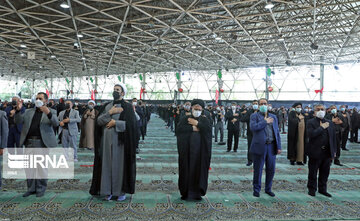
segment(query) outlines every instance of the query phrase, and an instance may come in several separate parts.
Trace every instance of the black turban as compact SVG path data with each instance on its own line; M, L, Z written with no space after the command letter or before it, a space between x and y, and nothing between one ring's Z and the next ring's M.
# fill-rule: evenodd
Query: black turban
M203 100L199 99L193 99L191 103L191 106L197 105L197 104L201 106L203 109L205 106L205 104Z
M294 103L292 107L294 108L299 105L303 106L301 105L303 104L299 102L295 102L297 103Z

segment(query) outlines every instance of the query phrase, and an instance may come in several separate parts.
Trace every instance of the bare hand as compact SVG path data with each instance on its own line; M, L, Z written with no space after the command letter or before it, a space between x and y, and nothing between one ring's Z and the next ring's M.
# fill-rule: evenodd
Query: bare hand
M62 127L64 126L64 122L62 121L58 124Z
M274 119L270 117L266 117L268 118L265 118L266 122L269 124L273 123Z
M38 109L41 111L46 114L46 115L50 113L50 112L49 108L45 106L42 106Z
M300 120L304 119L304 116L300 114L298 117Z
M13 117L16 112L14 108L13 110L10 111L10 117Z
M278 149L277 152L278 155L281 154L282 150L280 149Z
M19 111L21 110L23 106L22 102L18 102L16 110Z
M247 112L245 109L242 113L242 114L246 114Z
M70 119L68 118L65 119L61 122L65 123L69 123Z
M322 129L327 129L329 126L329 122L322 123L320 120L320 126L324 128Z
M110 129L111 128L115 126L116 125L116 121L113 119L107 123L106 128Z
M235 123L237 120L235 117L232 121L231 119L231 122Z
M109 113L110 115L119 114L123 111L123 108L120 107L118 108L114 106L109 110ZM134 109L135 111L135 107L134 105Z
M198 132L199 132L199 131L198 127L194 126L191 127L193 127L193 131Z
M192 118L188 118L188 123L193 126L197 126L198 125L198 121Z
M3 149L0 148L0 156L4 155L3 154Z
M232 115L236 117L240 115L237 113Z

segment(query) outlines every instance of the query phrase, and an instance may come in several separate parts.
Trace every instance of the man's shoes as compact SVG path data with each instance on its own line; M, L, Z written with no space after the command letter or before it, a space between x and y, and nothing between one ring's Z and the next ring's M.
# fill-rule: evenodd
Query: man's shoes
M215 144L216 143L219 141L215 140Z
M249 162L245 165L247 166L251 166L252 164L252 162Z
M291 166L292 165L295 165L295 162L294 161L290 161Z
M260 193L259 192L255 192L254 190L253 195L255 197L260 197Z
M25 193L24 192L23 197L27 197L31 195L37 193L35 192L29 192L29 191Z
M112 199L112 195L109 195L105 197L104 200L106 201L110 201Z
M126 200L126 195L122 195L124 196L119 196L117 200L118 201L122 201Z
M350 150L346 148L342 148L342 150L347 151L348 151Z
M230 152L232 150L228 150L225 152Z
M36 193L36 197L40 197L44 196L45 192L39 192L41 193Z
M295 164L304 166L304 163L302 162L298 162Z
M234 152L237 152L237 150L234 150Z
M268 192L264 192L267 194L272 197L275 197L275 194L273 192L269 191Z
M323 195L328 197L332 197L333 196L329 193L325 191L324 192L320 191L322 192L319 191L319 193Z
M339 162L341 161L335 161L334 164L339 166L343 166L344 165Z
M308 191L308 195L315 197L316 195L317 194L313 191Z
M181 196L181 200L187 200L187 197L185 196Z
M226 143L221 141L217 144L220 145L225 145Z

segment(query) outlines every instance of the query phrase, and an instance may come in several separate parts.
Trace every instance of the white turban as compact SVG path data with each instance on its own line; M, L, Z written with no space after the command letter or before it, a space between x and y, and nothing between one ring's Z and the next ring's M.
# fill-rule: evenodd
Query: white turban
M116 84L115 85L115 86L119 86L123 89L124 95L125 97L127 93L127 88L125 84L121 82Z
M93 103L93 105L96 105L95 102L96 101L90 100L88 101L88 105L91 103Z

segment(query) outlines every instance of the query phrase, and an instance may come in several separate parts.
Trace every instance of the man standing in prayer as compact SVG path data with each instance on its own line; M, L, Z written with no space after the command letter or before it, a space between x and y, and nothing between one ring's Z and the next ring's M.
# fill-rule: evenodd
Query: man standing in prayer
M340 163L341 147L341 133L345 124L345 120L342 114L339 114L335 105L332 105L329 109L329 113L324 117L328 120L331 120L333 123L335 128L336 138L336 153L334 161L334 164L339 166L343 166L344 165Z
M79 131L78 128L78 124L81 120L79 115L79 111L76 110L72 108L73 104L72 101L68 100L65 103L65 110L62 111L59 115L60 127L59 131L62 135L62 144L64 148L69 148L69 147L73 148L74 152L74 161L78 161L77 154L77 140Z
M104 105L99 112L95 134L97 134L95 141L95 152L92 184L89 192L93 195L106 195L105 200L109 201L115 196L119 202L126 199L126 193L131 194L135 193L136 167L136 153L137 131L135 113L132 104L128 103L123 99L127 91L125 84L119 83L114 86L113 97L114 100Z
M272 183L275 172L276 155L281 153L281 144L280 135L279 131L277 118L275 115L268 113L267 109L268 105L267 99L263 98L259 100L260 109L259 107L260 112L251 115L250 124L250 128L253 133L253 138L251 146L250 151L253 155L254 170L253 181L253 196L258 197L260 196L261 184L261 180L263 168L264 164L266 164L266 172L265 191L269 196L274 197L275 195L272 191Z
M330 168L332 160L335 156L337 149L335 128L333 122L324 118L325 116L325 109L324 105L320 104L314 107L315 114L316 118L310 119L307 123L307 136L309 140L306 147L306 153L309 157L308 166L309 170L307 187L308 189L308 194L315 197L318 188L319 193L328 197L332 197L327 191L327 185L328 177L330 173ZM316 175L319 173L319 176Z
M23 124L20 139L20 146L25 145L25 149L28 148L50 148L57 147L56 139L55 134L53 128L58 126L59 124L56 111L52 109L47 107L46 104L48 101L48 97L46 93L42 92L37 94L34 108L28 109L23 113L21 113L22 105L20 101L16 109L15 120L15 124ZM47 185L47 179L37 179L31 178L27 180L27 192L23 194L23 197L27 197L35 193L38 198L44 196Z
M95 101L89 99L88 103L88 107L85 111L83 117L82 115L81 124L81 134L80 139L79 148L86 148L92 150L95 146L95 138L94 140L95 134L95 126L96 122L95 121L99 113L99 111L95 109L96 103L95 105Z
M225 117L227 121L228 139L227 142L227 152L230 152L232 148L232 143L234 137L234 149L233 147L234 152L237 152L239 139L240 127L239 125L240 121L240 112L237 108L237 104L234 102L233 102L230 109L225 115Z
M15 153L15 147L16 147L18 155L22 153L22 147L20 147L20 136L22 129L23 124L16 124L14 119L18 103L21 102L20 97L16 95L12 97L12 101L8 105L5 111L7 115L9 128L8 141L7 147L9 148L8 151L13 154ZM20 111L22 113L24 113L26 108L23 105Z
M250 110L245 110L240 114L242 114L241 121L247 123L247 147L248 145L247 154L247 162L246 166L251 166L253 162L252 158L252 154L250 153L250 149L252 141L253 135L252 131L250 129L250 118L253 113L257 113L258 111L258 102L257 100L253 100L252 105L249 109Z
M297 165L303 165L306 160L304 153L305 139L305 118L303 114L302 113L302 104L300 103L296 103L292 106L296 110L290 113L289 112L288 123L288 146L287 157L290 161L290 165L295 165L295 161Z
M192 106L192 111L191 115L186 115L180 119L177 132L177 145L179 157L178 161L179 165L179 179L178 183L182 201L183 200L202 200L201 196L206 194L208 183L208 175L210 166L211 154L212 131L210 119L204 115L204 110L205 104L203 100L198 99L194 99L191 104Z
M350 115L347 111L346 106L347 105L344 105L340 106L340 113L343 117L344 120L343 125L341 132L341 149L346 151L350 150L346 148L347 141L349 137L349 132L351 131L352 127L352 123Z

